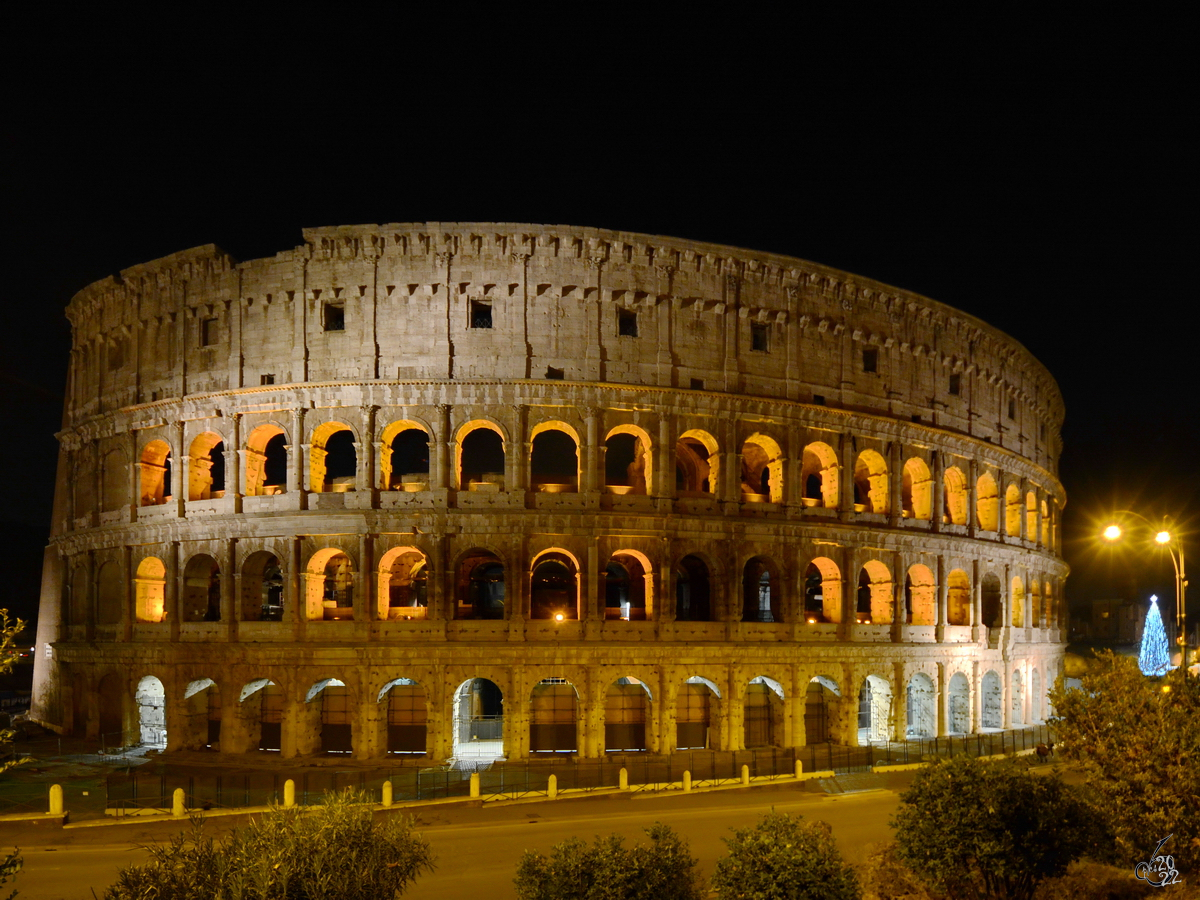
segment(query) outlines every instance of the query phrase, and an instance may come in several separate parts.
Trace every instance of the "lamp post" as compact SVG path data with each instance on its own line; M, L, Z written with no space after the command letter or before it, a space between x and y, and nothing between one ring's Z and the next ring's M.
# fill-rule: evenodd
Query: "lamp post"
M1154 535L1154 541L1168 551L1174 567L1177 602L1176 614L1178 635L1177 640L1181 655L1181 665L1186 675L1188 666L1187 655L1186 610L1186 590L1187 584L1184 547L1178 533L1168 528L1167 520L1163 520L1161 525L1156 525L1140 514L1131 510L1121 510L1116 514L1135 517L1145 524ZM1123 535L1122 527L1114 523L1107 526L1103 533L1104 538L1114 542L1121 539Z

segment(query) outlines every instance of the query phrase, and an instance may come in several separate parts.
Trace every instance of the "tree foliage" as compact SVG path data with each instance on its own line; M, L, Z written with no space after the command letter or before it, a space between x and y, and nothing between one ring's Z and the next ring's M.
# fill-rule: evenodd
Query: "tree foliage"
M364 795L349 790L327 796L324 806L308 808L275 808L219 841L202 835L202 819L194 820L191 834L177 836L168 843L149 847L150 862L121 869L117 882L105 891L104 900L304 900L393 900L423 872L435 868L427 841L411 832L411 822L394 816L374 821L373 806Z
M933 889L951 898L1010 898L1020 900L1031 898L1039 882L1058 875L1095 844L1096 830L1087 808L1074 791L1055 776L1034 775L1012 763L979 761L959 756L922 770L901 798L901 806L891 823L896 832L898 859Z
M861 895L857 875L841 858L828 823L808 823L799 815L771 812L749 828L734 830L734 837L725 839L730 854L718 860L712 882L718 900L857 900Z
M533 851L527 851L519 864L514 882L519 900L699 900L702 896L697 880L696 861L690 854L687 843L666 825L656 823L645 830L651 841L627 849L618 835L597 839L592 846L575 837L555 846L549 858Z
M1200 680L1176 669L1161 679L1144 678L1133 660L1104 651L1081 681L1081 689L1067 690L1061 680L1049 694L1058 714L1054 722L1065 757L1080 764L1089 790L1089 799L1112 830L1115 858L1128 865L1144 860L1161 838L1174 835L1162 852L1172 854L1180 871L1200 872L1200 723Z
M0 610L0 674L12 671L17 659L16 641L26 624L23 620L10 618L7 610ZM0 729L0 773L27 761L27 758L9 757L8 749L16 733L9 729ZM0 886L4 885L22 868L23 859L15 848L13 852L0 856ZM18 894L14 890L4 900L10 900Z

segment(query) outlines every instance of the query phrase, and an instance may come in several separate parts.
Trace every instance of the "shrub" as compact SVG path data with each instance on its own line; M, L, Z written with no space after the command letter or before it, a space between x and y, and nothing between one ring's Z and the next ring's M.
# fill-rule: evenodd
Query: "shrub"
M10 672L17 660L16 641L25 627L25 622L19 619L11 620L7 610L0 610L0 673ZM23 860L17 848L13 852L0 857L0 886L6 884L22 868ZM0 729L0 755L7 756L7 747L12 741L15 734L11 729ZM14 756L0 761L0 773L29 760L25 758L18 758ZM5 900L11 900L18 893L14 890Z
M896 843L891 842L875 848L868 854L863 880L863 892L864 900L934 900L933 896L919 878L898 859Z
M1059 875L1096 843L1097 831L1082 800L1054 775L1031 775L1028 770L1007 762L988 763L960 756L921 771L901 798L901 807L891 823L896 832L897 858L934 890L953 898L1004 898L1030 900L1039 881Z
M690 855L687 844L666 825L656 823L645 830L651 842L626 849L622 837L615 835L597 839L590 847L579 838L572 838L555 846L550 859L533 851L527 851L519 864L514 882L519 900L699 900L702 896L697 883L696 862Z
M275 808L218 842L202 834L202 819L194 820L192 834L178 836L166 844L149 847L150 862L122 869L115 884L104 893L105 900L322 900L392 900L424 872L434 869L428 842L411 832L411 821L390 816L375 822L372 806L366 796L349 790L327 796L324 806L306 808Z
M752 827L734 830L734 837L725 839L730 854L718 860L712 882L718 900L856 900L861 894L856 875L843 860L827 823L806 823L801 816L770 812Z

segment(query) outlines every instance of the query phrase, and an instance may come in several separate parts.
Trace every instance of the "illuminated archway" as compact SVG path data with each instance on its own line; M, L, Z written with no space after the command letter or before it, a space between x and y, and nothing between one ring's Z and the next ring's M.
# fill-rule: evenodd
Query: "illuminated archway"
M802 458L801 481L802 498L805 505L835 509L839 508L839 467L835 451L828 444L821 442L813 442L804 447Z
M225 466L223 437L215 432L204 432L196 437L191 443L188 454L188 479L187 496L189 501L204 500L223 497L225 488Z
M806 621L813 625L819 622L838 623L842 622L842 603L843 585L840 570L835 562L825 557L819 557L812 560L806 569L805 580L805 598L804 605Z
M286 493L288 460L287 440L284 430L276 424L263 424L254 429L247 439L245 457L245 496L261 496Z
M902 475L902 500L903 516L910 518L928 521L931 515L933 488L932 477L928 466L922 459L913 457L904 464Z
M139 506L144 507L165 504L170 498L172 462L172 454L169 446L164 440L155 440L148 443L143 449L140 459L140 495Z
M136 622L155 623L164 621L165 617L164 599L166 570L163 562L155 557L147 557L139 563L135 577L135 600Z
M881 454L873 450L864 450L856 458L854 470L855 504L862 506L864 512L887 514L889 509L888 472L886 462Z
M915 626L927 626L936 624L937 609L936 604L936 584L932 571L925 565L917 564L910 567L906 575L905 588L905 622Z
M743 443L741 451L741 494L743 500L779 503L783 501L783 465L782 452L777 441L766 435L755 433Z
M406 620L426 618L428 613L427 586L428 582L428 562L424 554L419 549L412 547L396 547L386 552L380 560L378 572L376 619L385 620Z
M719 460L718 445L715 439L706 432L698 430L689 430L679 437L676 447L676 491L679 496L710 495L717 493L719 482Z
M977 480L976 490L977 524L982 531L996 532L999 528L999 494L996 482L990 473L984 472Z
M649 487L653 482L653 460L649 435L641 428L631 425L621 425L610 430L605 440L604 448L605 484L610 493L644 495L649 493Z
M951 466L944 472L944 501L945 505L944 516L946 522L957 525L966 525L968 520L967 487L966 477L958 467Z

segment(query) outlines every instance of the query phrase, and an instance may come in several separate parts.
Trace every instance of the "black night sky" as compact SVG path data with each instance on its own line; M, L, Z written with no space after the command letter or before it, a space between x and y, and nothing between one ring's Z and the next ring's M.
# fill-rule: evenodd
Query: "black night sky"
M793 255L909 289L976 315L1025 344L1056 376L1067 405L1061 476L1067 491L1068 598L1174 596L1169 560L1149 552L1141 557L1095 551L1095 525L1106 509L1124 506L1185 522L1195 566L1200 506L1200 405L1197 360L1196 103L1176 86L1184 68L1146 45L1131 59L1098 35L1064 55L1039 37L1003 49L971 47L950 61L915 63L916 47L845 55L828 69L776 35L741 36L724 48L714 38L645 59L623 44L615 52L508 64L506 52L463 67L458 48L439 56L406 39L406 53L364 61L374 44L355 48L356 61L222 44L201 59L196 48L134 52L83 37L6 106L3 375L7 426L3 446L5 566L11 577L3 604L32 615L48 523L70 335L62 311L77 289L125 267L211 241L243 260L297 246L302 226L441 220L564 223L669 235Z

